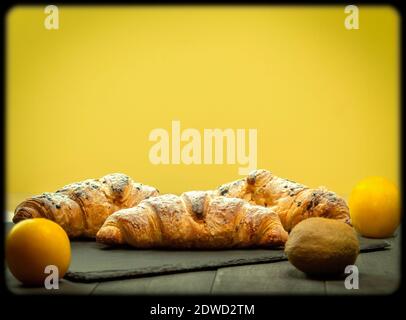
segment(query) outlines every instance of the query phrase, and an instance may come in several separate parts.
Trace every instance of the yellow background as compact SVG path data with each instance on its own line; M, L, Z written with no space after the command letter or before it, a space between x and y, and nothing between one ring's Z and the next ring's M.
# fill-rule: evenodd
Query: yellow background
M15 7L7 15L6 157L8 205L10 211L22 195L53 191L64 184L113 172L125 172L140 182L154 185L163 192L179 193L190 189L208 189L238 178L238 165L151 165L147 154L153 143L148 140L149 132L155 128L170 129L171 120L180 120L183 128L252 128L258 128L258 167L269 169L278 175L312 186L324 185L346 197L357 181L369 175L380 175L399 183L399 15L390 7L360 7L360 30L344 29L344 7L76 7L59 6L60 30L45 30L44 25L44 7Z

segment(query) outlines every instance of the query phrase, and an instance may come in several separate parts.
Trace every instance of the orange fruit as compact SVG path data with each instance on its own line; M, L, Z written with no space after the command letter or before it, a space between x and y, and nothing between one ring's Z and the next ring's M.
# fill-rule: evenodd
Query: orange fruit
M64 230L56 223L50 220L42 218L35 218L22 221L16 224L9 233L6 240L6 260L11 273L24 284L33 285L43 285L45 279L50 273L44 273L46 266L53 265L58 268L59 278L62 278L68 269L71 258L71 251L69 238Z
M363 236L375 238L383 238L391 236L399 225L400 221L400 198L399 191L395 184L383 177L370 177L358 183L352 191L349 201L350 213L352 223L356 230Z

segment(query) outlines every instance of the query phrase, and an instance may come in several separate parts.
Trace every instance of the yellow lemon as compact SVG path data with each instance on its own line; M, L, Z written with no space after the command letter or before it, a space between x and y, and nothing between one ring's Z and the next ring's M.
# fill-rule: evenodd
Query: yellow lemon
M353 225L359 233L367 237L378 238L382 238L391 236L400 223L400 200L398 188L390 181L382 177L370 177L358 183L353 190L350 196L349 203L351 219Z
M45 278L50 274L44 273L46 266L53 265L58 268L59 278L62 278L68 269L70 263L71 255L70 241L66 233L61 226L50 220L42 218L23 220L15 225L8 234L6 241L6 258L9 269L14 276L24 284L33 285L43 285Z

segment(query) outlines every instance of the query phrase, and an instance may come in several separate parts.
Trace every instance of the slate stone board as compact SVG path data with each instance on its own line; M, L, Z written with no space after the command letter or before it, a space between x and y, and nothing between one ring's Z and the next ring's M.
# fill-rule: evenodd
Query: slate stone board
M71 241L72 259L69 271L64 275L67 280L78 282L96 282L150 276L173 273L203 270L209 270L231 266L273 262L287 260L282 249L271 249L267 250L261 249L200 251L158 250L140 250L129 248L108 248L93 241ZM361 252L381 250L390 247L390 243L384 240L376 239L371 239L360 237Z

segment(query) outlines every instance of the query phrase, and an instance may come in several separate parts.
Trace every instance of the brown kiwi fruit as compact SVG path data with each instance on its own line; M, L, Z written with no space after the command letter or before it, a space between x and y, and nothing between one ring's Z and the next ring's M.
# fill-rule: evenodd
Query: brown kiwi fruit
M341 221L325 218L314 217L303 220L293 228L285 245L285 252L290 262L298 269L306 273L315 275L330 274L344 274L345 266L354 264L359 253L359 243L357 235L354 229L349 225Z

